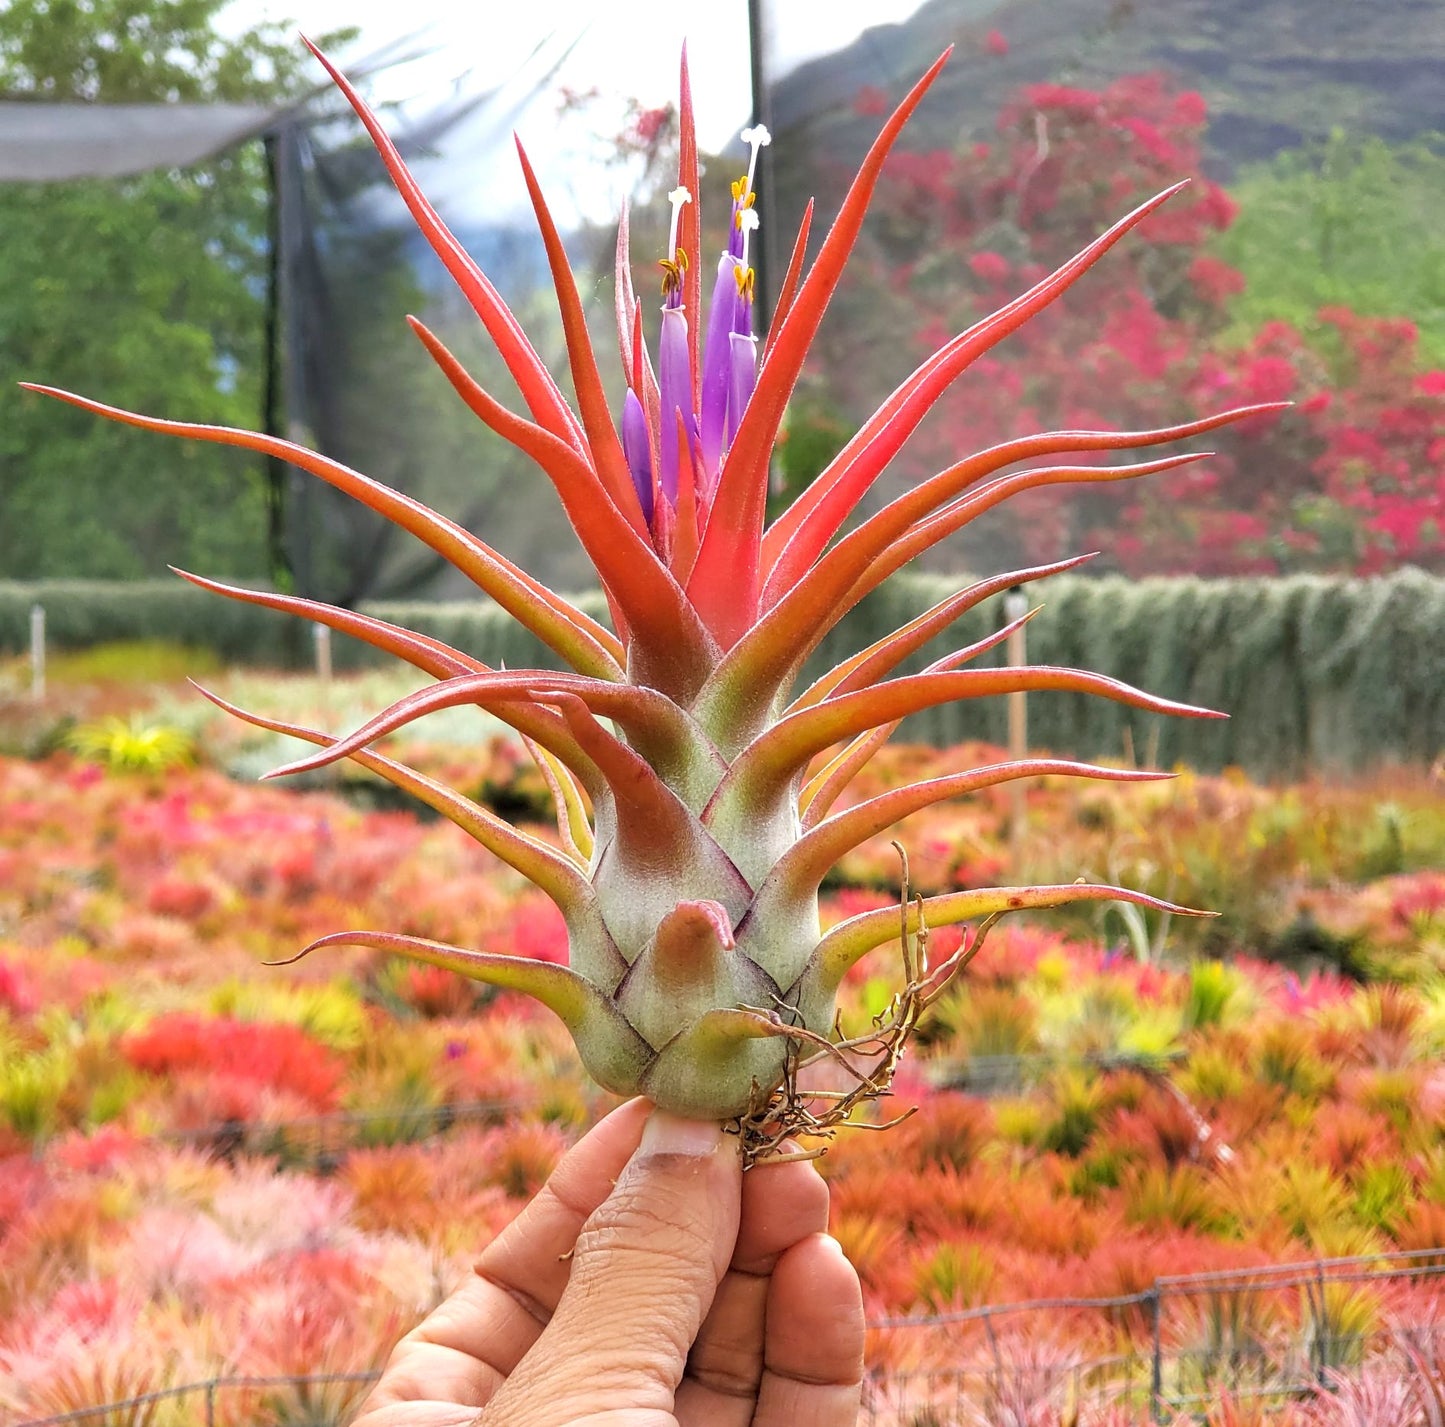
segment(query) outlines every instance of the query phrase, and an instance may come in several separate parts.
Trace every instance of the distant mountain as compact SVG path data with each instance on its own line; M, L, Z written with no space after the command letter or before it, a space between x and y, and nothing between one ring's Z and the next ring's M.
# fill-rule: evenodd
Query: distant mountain
M1206 159L1214 177L1226 179L1238 166L1328 135L1333 128L1380 135L1395 142L1445 128L1445 4L1440 0L930 0L908 23L870 28L850 46L794 70L771 88L772 120L784 141L773 150L782 192L790 185L789 154L802 164L821 153L845 168L864 153L879 120L856 111L854 100L866 85L897 95L950 43L956 47L950 63L912 122L904 142L913 149L950 146L963 137L987 137L1001 103L1020 86L1042 80L1096 87L1127 73L1162 69L1203 94L1210 112ZM994 30L1008 43L1001 55L986 41Z

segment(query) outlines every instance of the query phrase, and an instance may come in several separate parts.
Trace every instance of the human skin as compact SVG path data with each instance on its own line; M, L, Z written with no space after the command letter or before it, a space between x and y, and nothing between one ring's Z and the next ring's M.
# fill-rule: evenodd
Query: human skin
M352 1427L838 1427L852 1427L859 1411L863 1365L864 1321L858 1277L827 1232L827 1189L811 1163L793 1158L741 1172L737 1140L714 1127L656 1112L636 1099L615 1110L565 1155L541 1191L482 1255L464 1285L401 1341Z

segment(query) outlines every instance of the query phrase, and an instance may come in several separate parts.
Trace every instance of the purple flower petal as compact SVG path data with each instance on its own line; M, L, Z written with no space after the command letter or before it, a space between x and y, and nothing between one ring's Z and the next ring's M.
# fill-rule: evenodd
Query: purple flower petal
M658 374L661 412L660 453L660 481L663 492L675 509L677 500L679 460L677 428L677 413L682 412L689 421L694 417L691 407L692 387L686 313L681 306L664 306L659 345Z
M653 473L650 440L644 409L636 393L629 388L625 397L622 418L622 441L624 453L647 525L651 527L653 512Z
M751 335L735 332L730 335L730 384L727 415L727 438L729 446L735 438L741 420L756 383L757 367L757 339Z
M720 259L709 311L701 380L700 449L702 467L710 486L715 483L721 459L726 422L731 363L728 338L735 319L738 259L726 252Z

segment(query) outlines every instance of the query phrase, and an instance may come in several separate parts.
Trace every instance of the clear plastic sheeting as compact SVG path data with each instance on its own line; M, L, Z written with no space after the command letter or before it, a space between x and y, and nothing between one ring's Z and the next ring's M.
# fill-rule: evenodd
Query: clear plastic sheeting
M660 4L628 22L647 42L634 54L614 27L579 10L572 22L539 20L534 36L515 24L478 50L464 17L444 18L420 37L426 56L376 76L366 87L424 192L501 293L565 390L568 362L550 276L515 149L522 143L570 253L602 370L620 410L625 388L617 352L612 288L618 217L630 206L636 283L650 331L668 214L664 195L676 182L675 102L684 32ZM408 313L424 321L493 395L516 405L516 390L471 309L423 241L356 121L324 94L277 139L287 433L445 512L548 583L570 590L594 578L543 475L468 413L405 324ZM431 552L345 498L296 473L286 492L286 550L297 588L335 602L415 594L465 596ZM739 6L729 40L692 48L707 143L735 139L751 117L746 14ZM702 200L720 241L731 171L715 167ZM728 51L735 71L730 89L718 82Z

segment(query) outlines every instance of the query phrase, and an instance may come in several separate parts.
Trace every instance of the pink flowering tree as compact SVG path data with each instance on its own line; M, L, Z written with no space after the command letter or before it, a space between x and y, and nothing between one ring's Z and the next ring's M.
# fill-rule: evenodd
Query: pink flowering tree
M1173 424L1200 404L1294 401L1295 409L1242 422L1219 439L1214 460L1154 482L1035 490L976 533L991 553L1036 563L1081 544L1101 548L1126 573L1273 574L1303 569L1375 573L1405 562L1445 570L1445 372L1426 370L1412 324L1325 308L1309 335L1282 321L1267 322L1242 338L1230 326L1230 301L1244 290L1245 277L1210 250L1236 216L1229 194L1200 172L1205 101L1156 75L1131 75L1097 92L1053 84L1027 86L999 112L996 137L957 148L897 154L883 177L881 214L864 240L868 256L840 300L848 312L838 339L815 352L817 386L842 399L795 427L797 478L807 476L807 448L831 427L846 433L855 393L875 390L880 370L900 360L896 332L911 332L928 351L962 320L989 312L1035 281L1113 216L1183 176L1192 184L1140 225L1139 237L1037 322L1011 337L940 401L910 459L930 468L952 452L1009 439L1044 425L1092 428L1110 412L1142 427ZM962 542L942 556L944 563L969 563L976 551ZM911 481L917 473L901 462L895 478ZM865 113L873 100L865 90L856 103Z

